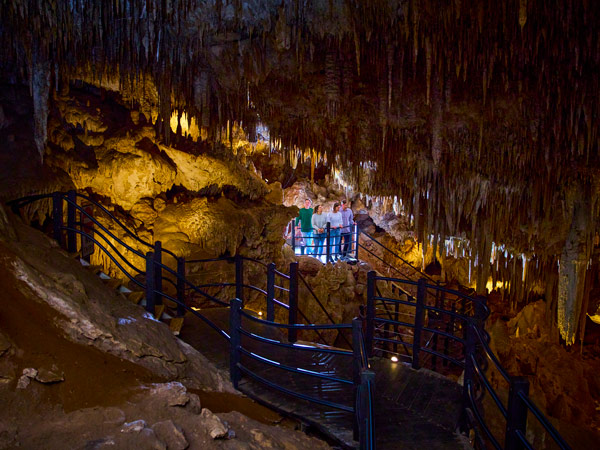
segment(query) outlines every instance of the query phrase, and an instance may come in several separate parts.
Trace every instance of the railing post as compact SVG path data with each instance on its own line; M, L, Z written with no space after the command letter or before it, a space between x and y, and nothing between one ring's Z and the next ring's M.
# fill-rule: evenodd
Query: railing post
M326 227L326 263L328 263L331 259L331 227L330 222L327 222Z
M267 321L274 321L274 305L275 283L275 263L270 263L267 267L267 288L266 309Z
M155 294L155 305L162 305L162 271L162 266L161 268L162 260L162 241L156 241L154 247L154 262L156 263L154 267L154 274L155 280L154 284Z
M360 351L360 342L361 336L362 320L358 318L354 318L352 321L352 337L353 359L353 392L355 409L358 409L357 399L358 397L358 390L360 387L361 382L360 371L361 364L360 359L361 358ZM355 410L355 419L353 425L353 440L358 441L360 437L360 432L359 415L357 410Z
M360 344L362 325L362 320L359 318L354 318L352 321L352 338L353 360L353 378L355 389L360 383L360 358L361 354L360 349Z
M365 342L367 354L369 358L373 356L374 342L373 344L375 308L374 302L375 290L375 281L376 271L369 271L367 275L367 304L366 319Z
M295 247L296 249L295 240L295 234L296 220L294 219L292 220L291 235L291 243L292 249L295 255Z
M398 336L399 330L398 326L399 318L399 308L400 304L399 303L395 303L394 308L394 319L396 323L393 330L395 332L395 336ZM398 354L398 347L397 338L394 338L395 341L393 345L393 349L394 353Z
M360 426L360 448L369 450L374 449L375 445L374 439L375 437L374 422L374 418L371 413L372 404L369 401L369 381L372 387L374 385L375 373L371 370L363 370L361 373L361 386L362 392L360 406L361 410L360 414L362 418Z
M419 356L421 345L421 334L424 318L424 305L426 294L426 279L421 277L418 281L417 292L417 297L415 315L415 325L413 339L413 351L412 366L415 370L420 368Z
M62 201L63 203L62 193L56 191L53 195L53 234L54 238L58 243L61 248L63 245L62 233L63 219L63 208Z
M477 301L473 302L474 314L477 321L478 326L480 330L483 330L486 317L485 306L487 302L487 298L483 296L477 296L476 299Z
M240 300L243 306L243 287L244 283L243 262L243 258L239 254L235 256L235 269L236 291L236 298Z
M76 207L75 207L77 199L75 190L70 190L67 194L67 251L71 253L77 252L77 234L75 230Z
M155 279L154 256L153 252L148 252L145 259L146 261L146 304L145 309L153 315L155 311L155 285L154 287Z
M355 259L358 260L359 254L359 231L358 224L355 224Z
M466 331L465 348L465 366L463 380L463 403L467 409L471 407L469 399L469 388L473 382L474 378L474 367L472 359L475 355L476 351L476 334L473 323L467 320L465 324ZM463 426L464 430L468 429L467 424Z
M177 316L183 316L186 311L184 307L185 303L185 258L180 256L177 260L177 278L176 282L177 288L177 298L179 303L177 306Z
M505 439L505 450L521 450L525 447L519 438L516 432L520 431L525 437L526 429L528 408L520 397L520 394L528 395L529 391L529 381L524 377L511 377L507 410L507 421Z
M230 380L236 390L241 376L241 372L239 368L240 357L241 335L239 330L241 325L241 316L240 311L242 307L242 301L236 298L231 300L230 309L230 327L229 331L230 337Z
M293 261L290 265L290 274L289 297L289 318L288 322L290 325L297 324L298 306L298 263ZM293 343L297 341L297 329L291 327L288 331L288 342Z

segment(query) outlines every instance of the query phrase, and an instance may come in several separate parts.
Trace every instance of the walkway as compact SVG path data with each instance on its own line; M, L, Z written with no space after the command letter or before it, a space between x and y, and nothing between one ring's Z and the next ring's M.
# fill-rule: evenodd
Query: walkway
M373 358L372 367L376 374L375 402L377 439L377 449L462 449L470 446L453 431L457 428L461 407L461 387L448 379L425 369L417 371L402 363L394 363L384 358ZM241 391L257 401L281 413L295 417L348 448L355 448L357 444L353 439L353 414L308 402L273 390L244 376L239 386ZM325 380L317 380L263 365L255 364L250 367L266 378L275 379L279 385L288 386L297 392L327 400L351 404L354 398L353 386ZM244 345L262 356L284 364L347 378L352 369L352 358L323 353L293 352L269 349L248 339ZM218 335L198 317L188 314L180 337L198 350L224 371L229 371L229 343ZM225 308L202 309L202 314L216 325L229 331L229 309ZM274 339L285 341L284 333L276 333L258 324L248 322L243 325L248 331Z

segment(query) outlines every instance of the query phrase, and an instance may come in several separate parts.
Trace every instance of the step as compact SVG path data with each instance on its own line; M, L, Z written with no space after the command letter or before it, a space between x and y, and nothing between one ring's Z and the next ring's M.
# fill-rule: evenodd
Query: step
M184 323L184 317L175 317L170 320L169 327L175 336L179 335Z
M127 295L133 292L132 290L123 285L122 285L118 288L118 292L123 294Z
M80 257L79 256L78 260L82 266L86 267L90 266L90 263L84 259Z
M178 307L178 304L175 302L168 299L163 299L163 302L168 308L175 309Z
M145 292L141 291L137 291L129 294L127 296L128 299L135 304L139 304L141 300L145 297Z
M93 265L87 264L89 265L84 265L85 268L93 273L97 273L103 270L103 266L99 265Z
M118 289L122 284L122 282L120 280L116 279L104 279L106 285L112 289Z
M156 320L160 320L165 310L165 305L156 305L155 307L154 316Z

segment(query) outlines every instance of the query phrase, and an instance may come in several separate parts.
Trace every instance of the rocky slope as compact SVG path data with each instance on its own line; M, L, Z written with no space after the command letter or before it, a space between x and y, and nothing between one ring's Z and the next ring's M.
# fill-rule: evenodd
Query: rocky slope
M221 373L197 351L173 336L166 325L154 320L140 307L132 304L102 283L97 277L80 266L44 235L21 224L19 220L0 209L0 283L5 294L0 321L0 401L4 406L0 411L0 448L24 447L29 448L128 448L155 449L216 448L328 448L326 444L303 434L260 423L234 412L215 415L208 408L202 408L198 395L187 392L188 388L234 393L226 373ZM232 407L237 402L223 398Z

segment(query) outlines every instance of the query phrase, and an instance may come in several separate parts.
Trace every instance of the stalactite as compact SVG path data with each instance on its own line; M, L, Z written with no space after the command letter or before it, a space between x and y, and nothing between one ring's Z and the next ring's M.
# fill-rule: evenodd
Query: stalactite
M36 45L32 51L30 69L30 88L33 101L34 115L34 138L37 150L40 156L40 162L42 162L44 154L47 137L47 126L49 106L50 76L50 63L46 57L42 54L42 50Z
M598 77L592 77L600 63L599 38L592 25L599 21L599 6L593 2L565 1L551 7L540 0L501 2L497 7L473 0L456 0L443 8L432 0L409 0L395 11L385 2L345 2L343 8L332 2L329 16L315 20L313 6L302 2L267 9L258 20L241 15L242 2L235 0L230 18L222 1L207 4L198 1L56 2L47 9L47 2L9 0L1 3L0 58L16 62L15 76L26 70L39 81L30 83L34 99L36 144L42 152L47 100L46 69L34 71L32 62L48 60L56 81L72 79L102 86L118 82L132 104L143 103L144 113L155 118L163 138L168 139L170 110L185 111L215 143L227 121L248 122L248 115L258 116L269 129L273 151L284 155L291 164L297 148L315 150L318 158L325 155L370 194L398 196L406 209L411 210L420 241L425 242L432 233L434 247L441 235L460 236L471 241L480 262L484 262L485 247L490 241L507 243L513 254L526 253L528 262L523 266L509 262L520 273L514 280L503 266L511 257L498 257L491 277L506 283L514 300L539 275L532 268L533 254L546 258L543 267L551 267L558 254L540 244L550 232L544 225L555 221L556 242L564 238L571 220L568 205L562 203L567 186L588 178L599 167ZM584 191L595 206L600 189L593 186ZM305 95L309 92L325 92L326 100ZM241 37L239 42L223 39L234 31ZM300 97L303 104L297 111L291 103ZM483 219L488 230L479 230Z

